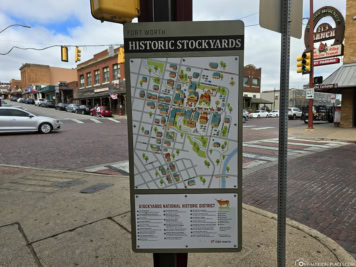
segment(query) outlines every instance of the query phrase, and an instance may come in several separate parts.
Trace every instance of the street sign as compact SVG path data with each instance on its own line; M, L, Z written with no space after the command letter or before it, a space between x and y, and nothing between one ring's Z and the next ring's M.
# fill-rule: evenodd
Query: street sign
M316 66L320 66L324 65L335 64L340 63L340 59L338 58L332 58L328 59L320 60L314 60L313 62L315 67Z
M244 36L244 24L240 21L213 21L209 22L169 22L124 24L125 68L127 78L129 142L131 210L132 224L132 247L135 252L171 253L200 252L236 252L242 249L242 201L242 92Z
M309 88L307 89L306 90L306 99L314 99L314 88Z
M282 0L260 0L260 10L259 15L260 13L259 22L261 27L277 32L281 33L282 26L281 25L281 16ZM291 12L290 19L291 17L290 30L290 36L301 39L302 35L302 28L303 6L303 1L299 0L291 0Z
M331 89L338 88L338 84L317 84L314 86L315 90L319 91L325 89Z

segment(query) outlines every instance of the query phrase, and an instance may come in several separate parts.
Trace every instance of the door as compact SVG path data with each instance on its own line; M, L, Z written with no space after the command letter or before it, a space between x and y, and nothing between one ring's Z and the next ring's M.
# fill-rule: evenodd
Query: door
M28 113L24 111L15 109L11 109L12 126L11 126L14 131L37 131L37 122L35 117Z
M10 109L0 108L0 132L4 132L11 131L11 129L13 122L12 123L13 118L11 116Z

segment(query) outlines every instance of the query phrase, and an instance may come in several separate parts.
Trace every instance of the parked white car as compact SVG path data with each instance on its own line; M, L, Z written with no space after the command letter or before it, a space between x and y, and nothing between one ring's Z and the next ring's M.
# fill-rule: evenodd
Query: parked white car
M60 129L61 123L57 119L48 117L39 116L35 116L35 115L21 109L12 107L0 107L0 133L25 132L39 132L45 134L47 134L55 130Z
M279 110L272 110L272 111L268 113L268 117L279 117Z
M264 110L256 110L256 111L249 114L249 117L252 118L266 118L268 114L268 112Z
M291 119L301 118L302 116L302 111L298 108L294 107L290 107L289 109L288 107L288 118Z
M41 106L39 105L45 102L45 99L37 99L36 101L35 99L35 105L37 106Z

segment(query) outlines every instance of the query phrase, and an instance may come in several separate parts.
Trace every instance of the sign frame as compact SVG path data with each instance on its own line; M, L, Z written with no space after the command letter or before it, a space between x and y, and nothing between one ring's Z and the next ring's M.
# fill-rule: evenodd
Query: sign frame
M127 109L128 127L130 174L130 193L132 240L132 251L140 253L177 253L200 252L239 252L242 248L242 128L243 82L244 56L244 23L241 21L233 21L184 22L154 22L127 24L124 25L125 63L125 71L127 87ZM135 182L133 134L133 122L131 92L131 80L130 65L131 59L159 58L222 57L225 56L234 56L238 57L238 108L234 112L237 119L237 159L237 188L220 188L198 189L139 189L135 188ZM169 249L165 248L147 249L138 249L136 238L136 214L135 197L139 195L148 195L171 194L173 198L175 194L212 194L236 194L237 208L237 248L179 248ZM128 46L129 40L136 40L145 39L157 40L157 38L177 39L186 37L187 38L197 39L206 37L213 38L221 38L225 36L237 36L241 36L241 46L238 50L226 49L225 50L213 49L209 51L183 51L179 52L159 51L155 52L151 51L147 51L136 53L132 53Z

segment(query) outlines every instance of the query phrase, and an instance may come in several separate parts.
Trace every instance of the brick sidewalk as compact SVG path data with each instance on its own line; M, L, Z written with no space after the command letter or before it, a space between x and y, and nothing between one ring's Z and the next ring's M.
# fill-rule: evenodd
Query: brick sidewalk
M297 221L317 230L333 239L355 256L356 252L356 150L355 143L349 145L312 154L288 161L288 210L287 217ZM244 177L243 182L244 203L275 213L277 213L278 170L277 165L260 170Z

